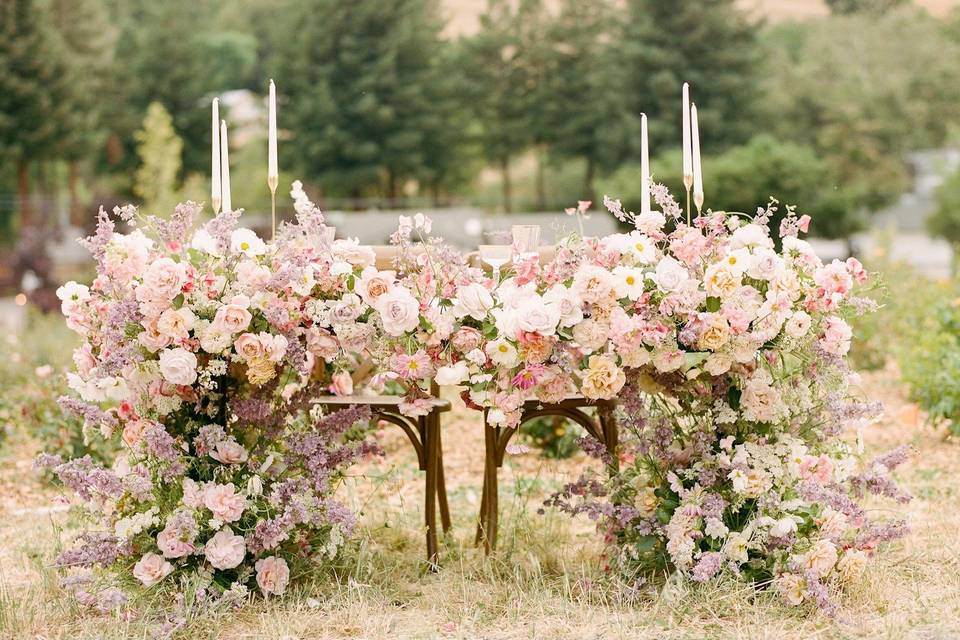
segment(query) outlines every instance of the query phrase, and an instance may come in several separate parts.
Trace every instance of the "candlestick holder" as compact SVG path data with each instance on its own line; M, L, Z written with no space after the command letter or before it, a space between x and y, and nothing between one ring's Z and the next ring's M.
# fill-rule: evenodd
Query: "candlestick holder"
M683 177L683 182L686 193L686 209L687 221L688 227L691 223L691 190L694 182L693 175L685 174Z
M271 211L272 231L271 240L275 239L276 225L276 203L275 198L276 190L278 186L279 178L278 176L268 176L268 187L270 188L271 196Z
M211 197L211 205L215 217L219 214L221 206L221 198L217 197Z

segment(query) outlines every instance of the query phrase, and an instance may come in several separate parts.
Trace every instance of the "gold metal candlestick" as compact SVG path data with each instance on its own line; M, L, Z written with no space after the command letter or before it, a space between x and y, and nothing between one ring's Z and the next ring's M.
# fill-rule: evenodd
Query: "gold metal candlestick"
M691 223L691 190L694 182L693 175L683 175L683 182L686 193L686 207L687 221L688 227Z
M276 225L276 213L275 198L276 190L278 186L279 178L278 176L268 176L268 183L271 193L271 209L272 231L271 240L275 239Z
M698 212L698 216L701 215L703 203L704 203L704 193L694 193L694 203L696 207Z

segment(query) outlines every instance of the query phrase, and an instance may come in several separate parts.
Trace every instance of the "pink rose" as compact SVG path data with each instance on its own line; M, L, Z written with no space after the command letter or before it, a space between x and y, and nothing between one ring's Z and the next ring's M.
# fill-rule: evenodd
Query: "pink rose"
M210 452L210 456L214 459L224 464L241 464L247 461L248 457L248 453L245 448L234 440L224 440L217 443L213 451Z
M248 310L249 304L249 299L244 296L235 296L229 303L220 307L217 311L211 327L215 332L231 334L243 331L249 326L252 316Z
M331 384L329 388L331 392L338 396L350 396L353 392L353 381L351 375L346 372L338 372L332 376Z
M127 445L132 447L142 439L144 431L151 424L147 421L138 419L125 423L122 433L122 439Z
M263 346L264 354L270 360L274 362L280 362L285 354L288 346L288 340L282 335L275 335L262 331L259 335L260 341Z
M160 371L164 379L175 385L191 385L197 380L197 359L195 355L185 349L179 348L167 349L160 353L159 364Z
M255 564L256 573L256 581L263 593L279 595L283 594L289 581L289 569L286 561L275 556L270 556L259 560Z
M74 350L73 355L73 360L79 373L83 376L87 376L92 369L96 366L96 360L93 354L91 345L85 342L82 346Z
M163 257L153 262L147 269L143 282L137 289L137 297L138 301L159 300L171 300L179 294L186 279L183 266L169 258Z
M228 527L220 531L207 541L204 550L205 557L214 568L223 570L235 568L243 561L246 551L243 537L233 533Z
M153 553L147 553L136 563L133 570L133 574L144 586L149 587L154 585L159 582L173 571L173 566L161 556Z
M157 544L164 557L169 558L178 558L193 553L195 549L194 545L189 542L181 540L176 536L175 532L166 527L157 536Z
M466 353L478 348L483 344L484 340L483 335L476 329L468 327L462 327L451 337L451 344L455 349L461 353Z
M153 353L165 348L171 344L172 340L170 336L160 331L158 324L158 318L154 317L149 317L142 321L145 331L141 332L137 337L139 342L149 351Z
M207 487L204 492L203 501L204 506L210 510L216 518L224 522L234 522L242 516L246 501L243 495L238 493L232 482L225 485L214 485Z

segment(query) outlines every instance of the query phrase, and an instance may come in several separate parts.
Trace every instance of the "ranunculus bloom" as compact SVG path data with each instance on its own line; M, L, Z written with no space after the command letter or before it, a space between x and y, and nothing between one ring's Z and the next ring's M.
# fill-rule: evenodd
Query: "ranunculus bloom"
M246 552L244 538L233 533L228 527L218 532L205 543L204 553L207 560L214 568L223 570L235 568L242 562Z
M350 396L353 392L353 383L352 376L347 372L338 372L331 377L330 391L336 395L341 396Z
M146 553L135 565L133 571L134 577L140 581L144 586L149 587L155 585L172 572L173 568L172 564L159 555L154 553Z
M180 347L172 349L167 349L160 352L159 364L161 374L169 383L177 385L190 385L197 380L197 357L189 351Z
M245 497L237 492L232 482L224 485L209 485L204 492L203 502L205 507L209 509L215 517L223 522L234 522L242 516L245 505Z
M289 580L289 569L286 561L275 556L271 556L258 560L255 565L256 572L256 581L263 593L267 594L282 595L287 587Z

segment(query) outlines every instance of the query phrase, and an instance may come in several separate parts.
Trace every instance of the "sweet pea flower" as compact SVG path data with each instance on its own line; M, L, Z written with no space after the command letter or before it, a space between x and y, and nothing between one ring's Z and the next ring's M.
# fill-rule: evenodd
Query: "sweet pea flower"
M354 389L352 376L347 372L336 372L331 378L331 383L328 389L337 396L347 396L352 395Z
M459 361L451 365L442 366L438 368L435 378L435 382L439 385L444 386L448 386L459 385L469 377L469 369L466 361Z

